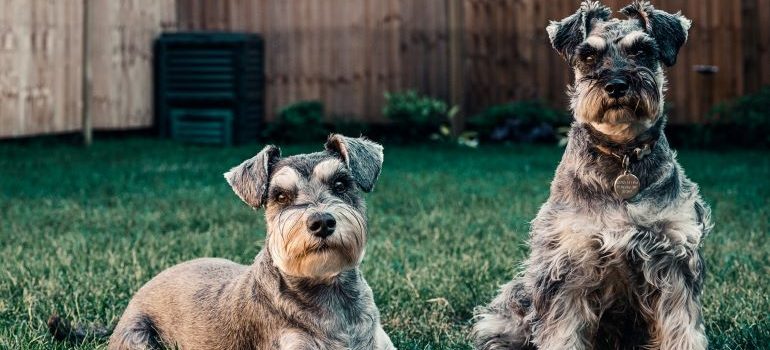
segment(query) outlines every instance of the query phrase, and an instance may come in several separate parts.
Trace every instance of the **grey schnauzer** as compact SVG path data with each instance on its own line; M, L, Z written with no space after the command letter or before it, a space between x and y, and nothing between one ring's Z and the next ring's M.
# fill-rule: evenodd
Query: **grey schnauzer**
M364 139L332 135L327 142L324 151L281 158L280 149L271 145L225 174L225 178L237 195L252 208L265 207L267 234L264 246L251 266L240 265L225 259L204 258L183 263L163 271L146 284L135 294L112 334L109 349L138 349L172 347L187 349L393 349L393 345L381 326L379 313L370 288L359 270L367 238L366 206L360 192L371 192L380 173L383 157L381 145ZM51 327L54 335L69 332L57 318Z
M611 19L611 9L593 1L584 1L576 13L546 27L552 44L574 70L575 81L569 92L574 119L567 147L550 188L550 196L532 223L530 238L531 253L519 275L501 288L499 294L488 306L477 308L472 338L477 349L671 349L694 350L707 348L700 298L703 285L704 263L699 251L702 241L711 229L710 210L700 197L697 185L686 177L664 135L663 97L666 83L663 68L674 64L680 47L686 42L690 21L681 15L658 10L645 1L634 2L620 11L627 19Z

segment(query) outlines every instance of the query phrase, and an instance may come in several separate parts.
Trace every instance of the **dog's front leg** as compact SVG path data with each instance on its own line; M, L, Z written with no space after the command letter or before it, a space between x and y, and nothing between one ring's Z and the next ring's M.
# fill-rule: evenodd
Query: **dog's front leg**
M683 350L703 350L708 349L704 326L701 317L699 301L688 291L672 290L662 294L656 309L656 319L653 334L653 345L660 349Z
M666 350L707 350L707 339L701 313L700 296L701 282L700 271L693 271L688 268L681 269L684 264L675 264L662 274L665 278L664 284L656 286L657 291L653 294L656 298L649 303L652 305L653 319L650 323L653 347ZM697 261L695 266L702 266L701 262ZM696 255L690 259L702 259Z
M518 350L531 348L529 341L531 335L529 322L525 321L525 316L528 312L531 304L531 297L521 280L514 280L501 287L499 294L488 306L480 307L475 310L475 322L471 336L473 340L475 348L479 350Z
M675 235L674 229L670 226L668 231L656 232L641 229L630 246L634 248L630 251L631 265L636 267L642 283L637 289L637 296L641 310L647 321L651 338L650 348L669 350L698 350L707 349L707 341L701 313L700 296L702 290L704 267L703 259L698 251L697 240L691 240L695 243L676 238L682 235Z
M568 284L561 281L554 281L545 276L549 281L544 283L544 288L537 288L533 296L536 318L532 341L540 349L563 349L578 350L591 349L589 338L597 319L592 307L587 299L585 290L572 288L563 288Z

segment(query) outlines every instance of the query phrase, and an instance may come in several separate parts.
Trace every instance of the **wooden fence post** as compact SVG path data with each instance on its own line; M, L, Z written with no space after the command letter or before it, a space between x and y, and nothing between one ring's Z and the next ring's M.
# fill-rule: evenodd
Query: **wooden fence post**
M464 129L464 77L463 60L464 56L463 45L464 40L463 15L463 5L464 0L448 0L448 22L449 43L448 47L450 100L450 105L460 107L460 111L454 117L452 121L452 131L455 136L459 135Z
M93 134L92 128L91 103L91 93L92 75L90 61L90 0L83 0L82 49L81 90L82 88L82 129L83 141L85 146L91 146Z

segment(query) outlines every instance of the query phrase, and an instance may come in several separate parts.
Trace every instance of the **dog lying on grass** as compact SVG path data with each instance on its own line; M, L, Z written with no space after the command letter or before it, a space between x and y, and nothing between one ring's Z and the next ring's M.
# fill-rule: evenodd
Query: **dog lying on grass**
M189 261L163 271L146 284L135 294L111 335L109 348L117 350L170 348L197 349L393 349L392 343L382 328L371 290L358 267L364 255L367 232L366 207L360 191L371 192L380 173L383 158L381 146L365 139L332 135L327 142L324 151L282 158L278 148L271 145L225 174L225 178L237 195L252 208L265 208L267 235L264 246L250 266L240 265L225 259L206 258ZM80 330L75 330L59 317L52 317L48 324L56 339L79 339L86 334Z

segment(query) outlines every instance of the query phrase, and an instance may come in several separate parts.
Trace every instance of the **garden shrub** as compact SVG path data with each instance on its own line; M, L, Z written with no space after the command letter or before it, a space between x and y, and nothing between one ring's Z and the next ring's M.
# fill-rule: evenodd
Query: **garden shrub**
M570 117L566 112L551 108L539 101L516 101L509 103L492 106L480 113L469 118L466 123L467 127L478 132L483 140L495 142L552 142L557 140L559 127L569 125Z
M323 121L324 117L324 107L322 103L318 101L301 101L286 106L279 110L276 120L267 124L263 136L270 141L290 143L300 143L317 142L324 139L328 136L329 132Z
M385 93L386 104L383 108L383 115L393 123L393 126L399 129L405 139L400 141L419 141L426 140L439 129L442 124L447 122L449 118L450 107L445 101L418 94L415 90L409 90L404 92L391 92Z
M703 141L712 144L717 143L721 145L754 148L770 148L770 86L765 86L757 92L742 96L730 102L719 104L710 111L708 118L708 132L703 133L707 139Z

